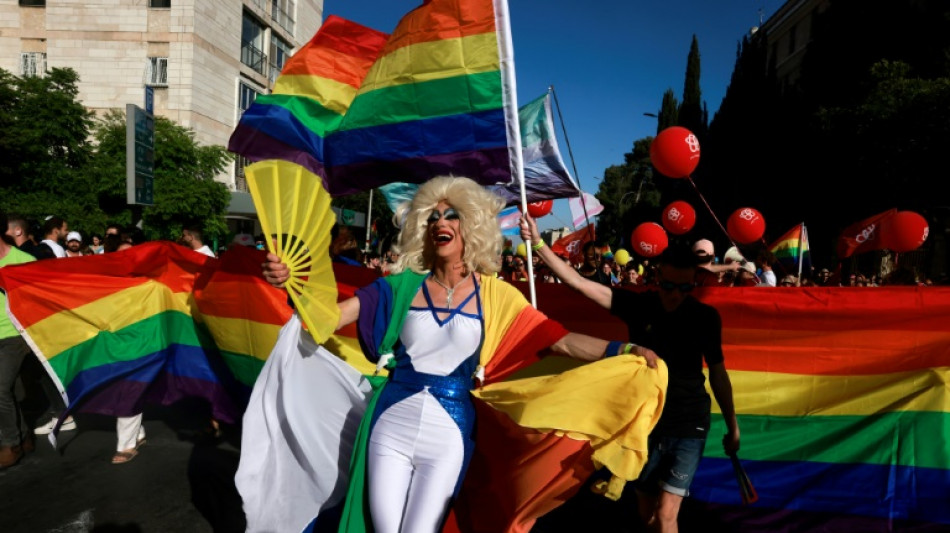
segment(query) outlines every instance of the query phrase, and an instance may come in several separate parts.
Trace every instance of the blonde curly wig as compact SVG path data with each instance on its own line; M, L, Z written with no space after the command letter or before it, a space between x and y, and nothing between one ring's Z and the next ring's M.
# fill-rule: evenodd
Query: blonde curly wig
M394 216L394 223L402 228L393 250L400 255L392 272L400 272L408 268L417 273L424 273L432 269L435 258L435 251L428 237L428 217L440 201L444 201L453 207L460 214L460 232L464 245L462 260L468 271L491 275L500 269L500 256L503 240L497 218L498 214L504 206L504 200L469 178L445 176L434 178L420 186L413 199L400 205Z

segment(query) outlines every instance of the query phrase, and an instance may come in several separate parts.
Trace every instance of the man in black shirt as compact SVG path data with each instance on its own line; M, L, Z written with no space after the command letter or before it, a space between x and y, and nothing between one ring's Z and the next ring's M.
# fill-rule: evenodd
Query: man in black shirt
M728 429L722 443L727 454L738 452L740 435L733 402L731 383L724 364L721 346L721 320L717 311L689 294L695 286L697 256L687 247L671 246L660 256L657 274L657 290L642 292L607 287L584 278L558 260L549 248L543 247L535 253L566 283L626 322L631 342L650 348L666 362L669 372L667 398L663 413L650 437L648 461L636 483L641 518L652 528L664 532L678 532L677 516L701 457L710 425L711 402L704 385L703 360L708 365L710 384ZM522 224L522 238L534 244L542 242L535 222L526 214Z

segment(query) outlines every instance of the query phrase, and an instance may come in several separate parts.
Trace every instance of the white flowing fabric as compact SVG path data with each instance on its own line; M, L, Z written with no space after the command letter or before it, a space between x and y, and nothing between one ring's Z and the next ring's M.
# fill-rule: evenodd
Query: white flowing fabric
M371 392L370 384L358 371L316 343L303 328L296 312L281 330L276 344L255 384L244 418L240 462L235 481L242 498L249 532L301 532L321 510L333 507L345 498L350 457L356 433Z

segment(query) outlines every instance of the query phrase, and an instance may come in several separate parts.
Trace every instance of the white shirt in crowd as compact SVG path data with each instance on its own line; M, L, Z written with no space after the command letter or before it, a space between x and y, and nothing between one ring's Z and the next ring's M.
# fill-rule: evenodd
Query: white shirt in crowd
M41 242L48 245L53 251L57 258L62 258L66 257L66 253L64 248L61 245L54 241L49 239L45 239Z

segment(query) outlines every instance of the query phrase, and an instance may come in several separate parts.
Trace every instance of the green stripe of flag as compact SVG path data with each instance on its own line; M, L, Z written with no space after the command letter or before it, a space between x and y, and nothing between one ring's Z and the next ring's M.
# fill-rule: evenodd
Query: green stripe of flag
M106 364L133 360L162 350L173 344L197 346L202 345L193 319L190 315L172 310L168 310L151 316L114 332L102 331L96 336L89 339L62 352L49 360L50 365L63 383L67 387L80 372Z
M945 443L950 442L950 413L936 412L905 411L866 416L821 416L787 417L738 415L741 436L741 451L743 459L777 461L809 461L833 463L858 463L946 469L950 468L950 450ZM722 447L711 443L719 443L725 429L724 424L717 421L714 414L712 429L704 455L712 457L725 457Z
M351 130L381 125L401 123L420 119L499 109L503 104L500 73L494 71L429 81L393 86L358 95L350 107L341 126L341 130Z

